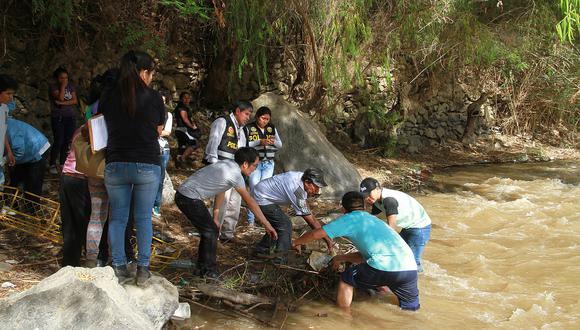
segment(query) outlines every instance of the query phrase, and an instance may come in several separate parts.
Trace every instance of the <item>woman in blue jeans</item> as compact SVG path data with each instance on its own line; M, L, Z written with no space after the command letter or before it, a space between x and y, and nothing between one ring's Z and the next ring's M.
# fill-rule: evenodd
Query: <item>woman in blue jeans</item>
M171 135L173 124L172 114L167 111L165 124L163 129L158 140L160 148L160 160L161 172L158 190L156 196L152 212L155 217L161 217L160 208L162 203L163 193L163 188L167 164L170 157L170 148L169 143L166 138L167 136Z
M158 189L160 177L160 153L158 138L165 122L165 111L161 95L156 91L148 87L153 79L154 69L153 59L146 53L138 51L130 51L121 58L118 81L114 87L104 92L100 100L100 110L105 118L108 136L104 177L111 208L109 232L112 254L112 265L120 284L133 279L127 268L127 258L125 254L124 238L132 197L134 200L133 211L137 236L137 245L138 249L136 281L137 285L144 285L150 277L149 266L151 252L152 230L151 212Z

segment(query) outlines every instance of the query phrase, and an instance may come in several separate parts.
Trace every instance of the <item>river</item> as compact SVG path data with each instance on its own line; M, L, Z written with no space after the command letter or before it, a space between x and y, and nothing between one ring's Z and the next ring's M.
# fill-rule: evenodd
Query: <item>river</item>
M433 221L432 236L423 257L425 271L419 278L421 309L417 312L405 312L392 305L386 304L386 298L371 298L364 295L356 295L350 317L330 305L312 301L301 304L297 311L288 315L283 327L289 329L354 329L417 328L421 329L462 328L504 328L509 329L532 328L577 328L580 321L580 170L578 162L551 162L546 163L476 166L451 168L435 174L436 191L414 196L423 204ZM248 320L230 319L211 314L204 310L194 309L187 327L219 328L224 329L261 328Z

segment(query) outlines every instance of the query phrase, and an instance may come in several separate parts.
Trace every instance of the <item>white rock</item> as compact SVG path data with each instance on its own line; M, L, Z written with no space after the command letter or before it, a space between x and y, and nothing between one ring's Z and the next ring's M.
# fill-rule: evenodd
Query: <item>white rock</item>
M83 268L65 267L28 290L0 300L0 324L6 329L161 329L178 307L178 293L176 288L164 278L154 275L143 288L128 284L124 286L119 285L111 267L87 269Z

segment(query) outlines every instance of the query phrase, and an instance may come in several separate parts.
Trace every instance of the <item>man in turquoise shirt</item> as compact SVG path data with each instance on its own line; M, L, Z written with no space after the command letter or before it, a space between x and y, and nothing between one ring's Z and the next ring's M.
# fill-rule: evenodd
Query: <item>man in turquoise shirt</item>
M354 288L365 289L381 289L386 286L396 295L396 302L403 310L418 310L420 306L417 284L417 268L412 251L402 238L391 228L381 220L364 211L364 198L361 193L353 191L345 194L342 199L343 210L345 214L321 228L308 232L293 242L294 249L313 240L325 238L347 237L359 251L357 252L337 256L332 259L332 265L335 270L343 262L353 263L350 267L341 274L337 296L337 305L344 308L348 308L352 301Z

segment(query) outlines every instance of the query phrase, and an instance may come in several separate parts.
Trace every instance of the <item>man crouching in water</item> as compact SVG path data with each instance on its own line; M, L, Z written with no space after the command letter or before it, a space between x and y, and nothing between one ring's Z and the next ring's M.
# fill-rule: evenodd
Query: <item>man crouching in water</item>
M382 221L364 210L364 196L358 192L352 191L345 194L342 199L342 205L344 214L325 226L306 233L293 242L293 247L299 251L300 246L316 239L344 237L348 238L357 248L358 252L335 256L332 260L332 267L336 270L344 261L353 264L341 274L336 301L339 307L349 309L353 296L353 288L384 291L387 286L395 295L393 303L397 304L401 309L414 311L420 309L419 296L417 285L417 267L412 251L399 234Z

